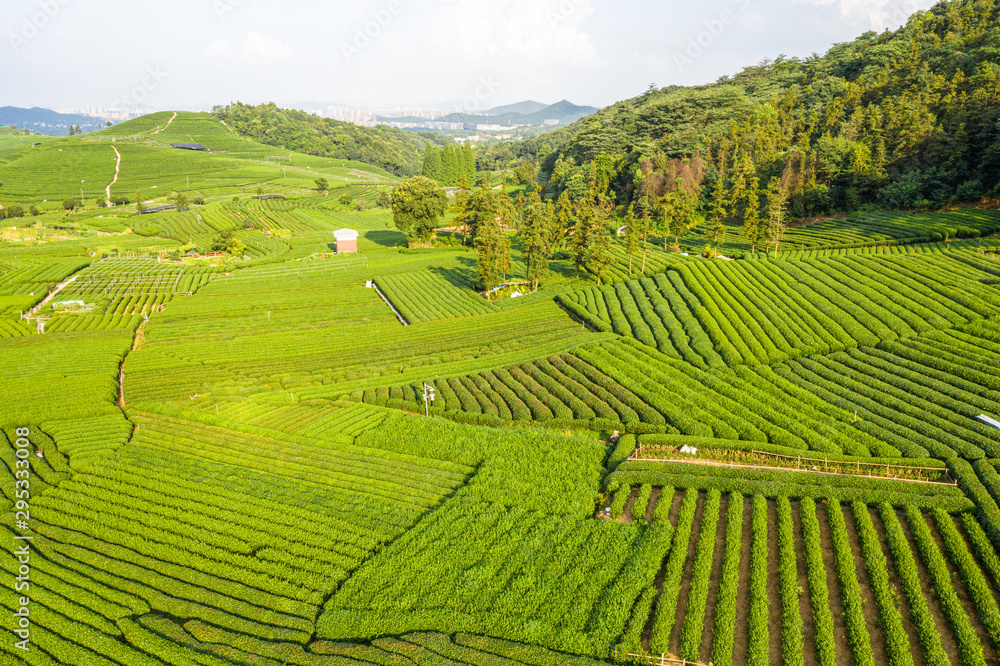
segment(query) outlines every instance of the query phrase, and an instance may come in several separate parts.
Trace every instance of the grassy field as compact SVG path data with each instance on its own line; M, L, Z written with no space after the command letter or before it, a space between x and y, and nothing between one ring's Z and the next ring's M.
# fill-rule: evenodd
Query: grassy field
M475 291L476 254L442 236L440 248L413 250L375 199L394 179L372 167L292 154L242 140L208 115L167 113L144 117L83 138L0 138L0 202L39 206L40 216L5 221L0 249L0 363L6 394L0 405L0 497L4 538L30 534L30 653L0 642L0 663L400 666L641 663L660 653L715 666L881 664L995 664L1000 658L1000 435L976 417L1000 417L1000 270L995 212L893 213L813 224L790 231L787 253L725 261L648 249L646 267L616 244L610 284L601 285L560 258L536 294L489 301ZM123 164L111 194L164 203L173 191L206 198L188 211L135 216L135 203L112 209L92 205L114 178L117 148ZM247 245L244 259L197 256L226 230ZM360 255L335 256L332 231L345 227L360 231ZM82 180L89 207L68 214L59 207ZM11 583L0 586L1 612L16 613L23 602ZM14 581L22 564L9 548L0 554L0 575ZM169 149L174 141L204 143L212 154ZM311 182L322 173L335 188L325 197ZM515 239L513 279L525 271ZM30 514L24 531L14 521L20 510ZM286 199L256 200L257 189Z

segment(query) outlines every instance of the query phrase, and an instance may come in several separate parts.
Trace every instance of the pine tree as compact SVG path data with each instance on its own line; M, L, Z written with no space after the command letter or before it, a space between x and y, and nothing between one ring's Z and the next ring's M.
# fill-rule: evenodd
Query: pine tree
M441 183L447 186L453 186L457 184L461 171L461 167L459 163L459 154L457 149L453 144L449 144L444 149L442 156Z
M749 180L745 197L743 231L744 235L751 243L751 253L756 253L756 245L761 235L759 226L760 210L760 200L758 179L754 173Z
M442 170L442 159L441 152L437 147L432 144L428 144L425 149L422 171L423 176L441 183L443 175Z
M500 217L487 213L478 226L478 230L475 241L475 246L478 257L477 276L487 292L491 291L502 283L511 267L510 242Z
M625 249L628 254L629 264L629 276L633 275L633 255L637 248L640 232L639 223L634 214L634 207L630 205L623 220L625 227Z
M532 281L534 290L538 289L539 280L547 275L548 269L548 261L551 251L551 242L550 235L552 227L552 217L554 209L550 202L542 202L537 194L533 194L532 199L527 208L524 222L521 228L519 235L522 245L526 267L526 279Z
M775 177L771 179L766 192L766 234L767 242L774 245L775 258L777 258L780 244L783 239L786 228L786 220L788 195L781 183L780 179Z
M464 174L460 177L458 186L459 190L455 198L455 202L452 207L452 212L456 214L455 221L463 233L463 246L472 239L472 218L470 206L472 195L472 190Z
M719 251L719 247L723 244L726 233L724 223L728 213L725 192L725 185L724 176L720 176L713 195L708 232L708 238L714 243L714 251L717 256Z
M574 226L576 222L574 214L574 209L570 195L568 191L564 191L560 196L556 204L555 223L555 227L558 231L554 237L557 241L560 237L562 240L562 249L566 250L566 241L568 233Z
M665 230L675 236L675 247L679 250L679 237L687 232L694 223L694 216L698 203L698 195L689 191L684 187L684 178L677 178L673 190L666 195L663 200L664 220ZM666 234L664 234L664 250L668 249Z
M462 173L470 182L474 182L476 177L476 162L474 150L470 142L465 142L461 152L461 169Z

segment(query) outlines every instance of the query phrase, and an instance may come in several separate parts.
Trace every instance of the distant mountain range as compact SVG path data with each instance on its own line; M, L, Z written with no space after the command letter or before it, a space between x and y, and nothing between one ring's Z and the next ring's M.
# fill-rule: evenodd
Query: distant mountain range
M0 107L0 126L13 126L51 136L67 135L70 127L80 125L84 132L96 131L105 125L103 120L92 116L73 114L63 114L47 109L35 107L29 109L9 107Z
M439 122L485 125L498 125L508 127L523 125L534 126L548 124L559 126L569 124L599 111L596 107L578 106L564 99L555 104L547 106L533 101L527 101L516 104L494 108L481 114L453 113L430 121L426 119L414 117L404 117L398 118L378 117L381 122L418 123Z

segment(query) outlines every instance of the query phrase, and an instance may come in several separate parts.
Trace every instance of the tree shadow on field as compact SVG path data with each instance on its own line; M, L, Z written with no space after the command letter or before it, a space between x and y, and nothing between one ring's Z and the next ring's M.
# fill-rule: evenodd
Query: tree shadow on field
M363 237L368 241L384 247L407 247L408 243L406 234L398 231L384 230L363 231Z
M476 289L478 286L478 281L476 268L477 264L476 260L468 257L458 257L457 261L464 266L457 268L430 267L429 271L456 287L463 289Z

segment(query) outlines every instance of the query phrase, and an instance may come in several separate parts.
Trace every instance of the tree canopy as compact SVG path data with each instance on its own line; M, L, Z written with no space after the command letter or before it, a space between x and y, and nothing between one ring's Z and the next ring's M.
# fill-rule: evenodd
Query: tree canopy
M414 235L423 240L429 240L439 220L446 212L448 205L448 197L444 190L435 182L422 176L418 176L405 181L396 188L392 195L391 203L396 227L405 233Z

